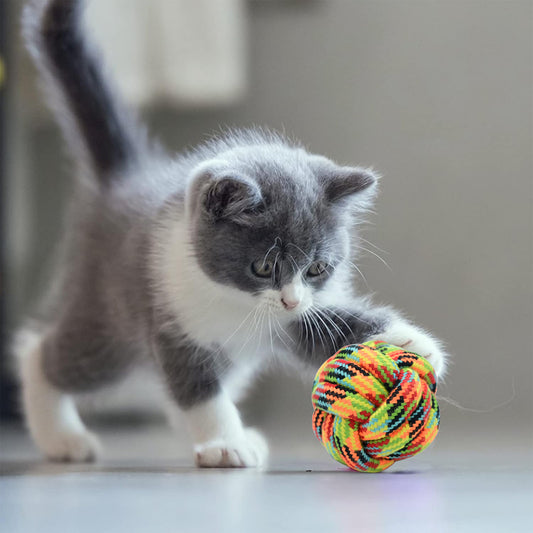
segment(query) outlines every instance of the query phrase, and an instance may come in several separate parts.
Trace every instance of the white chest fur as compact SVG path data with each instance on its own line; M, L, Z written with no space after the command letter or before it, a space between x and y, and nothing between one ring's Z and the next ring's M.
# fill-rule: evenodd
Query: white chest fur
M243 359L267 358L283 347L283 335L279 318L275 318L261 300L248 293L212 281L199 267L195 259L184 219L178 219L168 223L161 227L154 237L154 244L152 260L152 269L156 287L158 304L163 306L179 319L180 325L189 338L203 347L223 350L232 359Z

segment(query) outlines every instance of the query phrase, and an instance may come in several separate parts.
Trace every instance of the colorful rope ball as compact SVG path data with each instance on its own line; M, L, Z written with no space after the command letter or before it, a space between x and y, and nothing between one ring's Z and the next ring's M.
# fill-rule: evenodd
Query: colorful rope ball
M379 472L388 468L397 461L410 457L424 450L436 437L440 423L439 410L435 395L436 391L436 375L431 365L425 358L381 341L373 341L362 344L346 346L326 361L317 372L312 391L314 433L334 459L354 470L362 472Z

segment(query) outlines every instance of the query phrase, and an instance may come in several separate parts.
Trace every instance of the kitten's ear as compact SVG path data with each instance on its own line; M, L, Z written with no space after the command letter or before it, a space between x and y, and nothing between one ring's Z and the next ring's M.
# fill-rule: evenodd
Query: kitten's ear
M375 196L377 189L377 183L379 176L370 169L359 167L339 167L339 169L329 176L325 185L325 193L326 197L332 204L345 199L348 200L353 197L353 199L363 202L370 202Z
M204 194L203 201L204 208L216 219L236 219L248 214L252 214L262 204L262 197L259 189L256 184L245 178L234 176L226 176L214 179L207 188Z
M214 220L231 220L238 223L249 223L252 217L260 211L263 201L260 189L255 182L246 177L232 173L208 170L201 173L196 180L198 195L198 201L201 208Z

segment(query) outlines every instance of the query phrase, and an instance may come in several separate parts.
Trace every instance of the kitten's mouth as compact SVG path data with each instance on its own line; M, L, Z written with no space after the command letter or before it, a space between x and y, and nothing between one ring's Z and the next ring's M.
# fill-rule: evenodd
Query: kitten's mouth
M306 313L306 312L310 307L309 305L301 304L302 303L299 304L293 308L287 309L289 308L284 308L282 313L286 316L294 317L298 317Z

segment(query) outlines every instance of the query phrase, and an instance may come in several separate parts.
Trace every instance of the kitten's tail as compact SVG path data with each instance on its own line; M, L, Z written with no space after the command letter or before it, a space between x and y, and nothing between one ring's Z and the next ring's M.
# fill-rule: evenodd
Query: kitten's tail
M75 157L100 185L106 186L124 170L134 165L148 145L144 131L138 126L132 114L124 109L114 95L109 83L105 78L97 55L86 38L82 28L82 18L83 0L29 0L23 14L23 29L27 45L40 72L49 103L62 129L65 139L72 149Z

